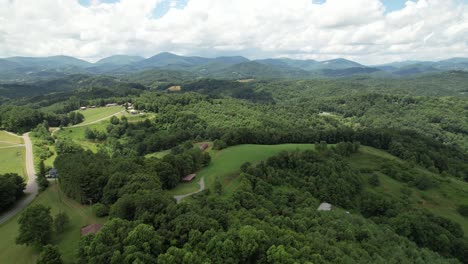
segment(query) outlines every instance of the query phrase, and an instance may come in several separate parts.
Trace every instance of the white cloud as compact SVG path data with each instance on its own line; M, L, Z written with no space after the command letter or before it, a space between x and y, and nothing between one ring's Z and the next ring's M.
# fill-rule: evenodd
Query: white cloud
M437 59L455 56L468 56L468 5L454 0L430 0L408 1L403 9L385 14L385 8L380 0L329 0L322 4L317 4L310 0L190 0L184 9L175 9L176 1L171 1L171 9L162 18L154 19L154 8L165 0L123 0L113 4L94 1L87 7L81 6L78 1L66 0L0 0L0 57L13 56L45 56L63 54L93 60L114 54L136 54L148 56L164 51L193 55L215 56L220 55L243 55L254 58L285 56L299 58L328 59L338 57L344 57L366 63L377 63L386 61L406 59Z

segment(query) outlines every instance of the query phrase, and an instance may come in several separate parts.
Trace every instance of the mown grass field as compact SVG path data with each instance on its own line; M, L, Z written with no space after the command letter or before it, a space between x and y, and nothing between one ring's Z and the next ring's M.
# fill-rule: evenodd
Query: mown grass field
M0 174L9 173L16 173L24 177L27 177L27 175L24 168L25 150L24 146L16 146L19 144L23 144L22 138L9 134L4 131L0 131Z
M240 145L231 147L218 151L210 150L212 161L209 166L198 172L196 178L189 183L182 183L168 192L172 195L177 195L184 194L196 191L199 189L198 183L202 176L204 178L206 188L212 188L217 178L223 184L225 193L228 194L234 190L238 183L238 177L241 165L246 162L254 164L273 156L283 151L303 150L314 149L314 144L292 144L270 145Z
M58 245L65 263L74 263L76 251L80 238L80 231L81 227L94 223L104 223L106 218L96 218L92 212L90 206L84 206L72 200L67 198L59 192L59 188L55 183L51 182L51 186L34 200L31 204L42 204L51 208L51 212L52 216L61 211L66 213L70 218L70 222L64 233L60 235L54 235L52 243ZM0 226L0 263L31 264L35 264L39 252L32 247L16 245L15 240L19 227L17 223L19 214Z
M84 116L84 120L82 124L83 125L93 122L94 122L103 118L109 117L114 114L118 113L124 110L125 109L121 106L110 106L112 107L107 107L91 108L84 110L79 110L76 112L80 112Z
M401 189L405 187L411 189L410 203L416 207L422 207L437 215L448 218L460 224L462 227L466 236L468 235L468 219L460 215L456 210L458 204L468 204L468 184L453 178L445 178L419 167L418 171L437 181L436 186L424 191L414 188L407 187L407 184L400 182L382 173L378 173L381 184L377 187L372 187L368 184L366 189L376 192L389 194L398 198L401 194ZM359 153L353 155L350 159L350 165L358 169L362 169L367 168L373 170L378 170L383 163L390 159L402 163L406 162L383 151L365 146L361 146Z

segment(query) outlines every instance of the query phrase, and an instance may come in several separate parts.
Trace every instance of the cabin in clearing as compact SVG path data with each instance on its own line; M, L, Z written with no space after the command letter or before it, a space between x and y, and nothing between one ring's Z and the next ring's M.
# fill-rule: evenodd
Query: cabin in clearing
M196 174L190 174L182 178L182 181L187 182L191 182L196 176Z
M207 143L204 143L200 145L199 148L202 152L206 150L209 146Z

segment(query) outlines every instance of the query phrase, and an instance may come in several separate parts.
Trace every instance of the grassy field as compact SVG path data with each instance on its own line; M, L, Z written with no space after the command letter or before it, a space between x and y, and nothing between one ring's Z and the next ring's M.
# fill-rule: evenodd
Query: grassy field
M468 184L464 182L451 178L446 178L428 171L422 168L418 168L419 172L423 173L437 181L437 186L425 191L420 190L416 188L410 188L412 193L409 199L411 204L416 207L422 207L427 209L437 215L448 218L460 224L467 236L468 234L468 219L460 215L456 210L457 205L462 204L468 204ZM373 170L379 169L382 163L390 159L401 163L405 162L383 151L368 147L361 146L359 153L352 155L350 162L352 166L358 169L362 169L367 168ZM384 174L378 173L381 185L375 188L368 185L366 189L377 192L389 194L398 198L401 194L401 189L408 186Z
M191 183L182 183L168 192L172 195L177 195L189 193L199 189L198 181L203 177L205 182L206 188L211 188L214 184L215 180L217 179L223 183L225 193L228 194L234 190L238 183L237 178L240 166L246 162L256 163L275 155L282 151L292 151L297 149L301 150L314 149L314 144L284 144L280 145L240 145L227 148L220 151L210 150L212 161L210 165L198 172L196 177Z
M64 233L58 236L54 235L52 243L58 245L65 263L73 263L80 238L80 231L81 227L94 223L104 223L106 219L102 218L96 218L91 211L90 207L79 204L74 201L67 198L59 192L58 186L52 182L50 187L36 198L32 204L42 204L51 208L51 214L54 215L61 211L66 213L70 218L70 222ZM0 263L32 264L36 262L38 253L34 248L24 246L16 245L14 241L19 228L17 222L19 214L2 225L0 225Z
M0 131L0 174L9 173L16 173L24 177L28 177L24 169L25 149L23 146L16 146L19 144L23 144L22 138L7 133L3 131Z
M124 108L120 106L113 106L111 107L107 107L91 108L84 110L79 110L78 112L82 113L84 116L84 120L83 125L86 124L105 118L122 111Z

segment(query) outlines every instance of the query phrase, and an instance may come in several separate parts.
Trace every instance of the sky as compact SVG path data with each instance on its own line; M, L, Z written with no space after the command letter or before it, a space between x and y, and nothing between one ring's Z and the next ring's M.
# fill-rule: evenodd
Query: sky
M286 57L298 59L326 60L336 58L345 58L367 64L380 64L394 61L411 60L436 60L454 57L468 57L468 0L244 0L4 0L0 0L0 57L68 55L91 61L116 54L138 55L149 57L161 52L172 52L177 54L209 57L241 55L251 59Z

